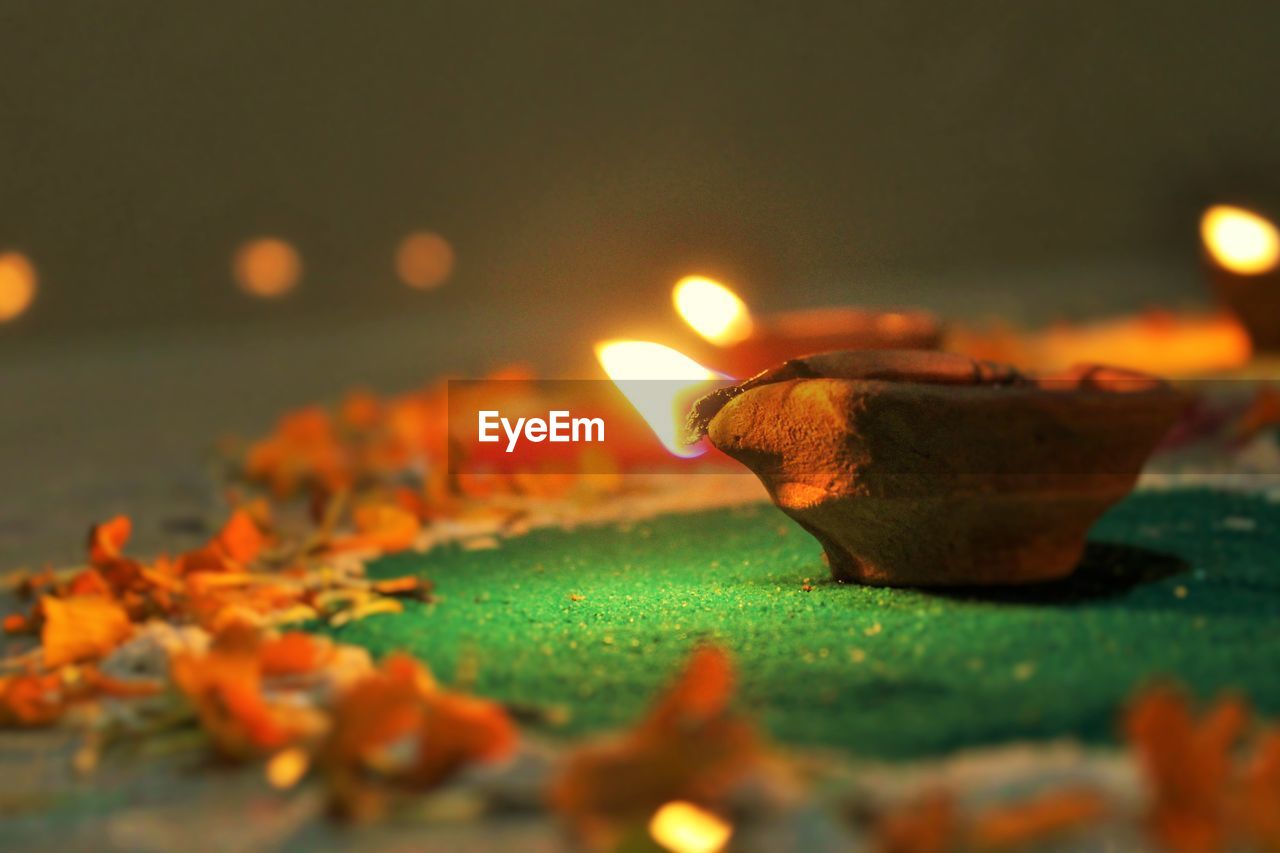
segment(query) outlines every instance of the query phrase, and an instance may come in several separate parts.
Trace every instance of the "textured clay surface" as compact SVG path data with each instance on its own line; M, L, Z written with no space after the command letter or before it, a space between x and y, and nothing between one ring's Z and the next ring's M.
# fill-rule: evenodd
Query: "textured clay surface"
M1009 367L938 351L833 352L794 360L698 402L690 426L760 476L775 503L821 542L835 580L894 586L1018 584L1051 580L1069 575L1080 561L1088 529L1107 508L1130 491L1148 455L1171 426L1185 400L1161 379L1112 368L1083 366L1057 376L1029 377Z
M935 316L923 311L879 311L855 308L827 308L768 315L757 319L754 333L747 339L731 345L717 348L706 356L711 363L735 376L748 376L794 356L833 350L937 349L942 340L943 325Z

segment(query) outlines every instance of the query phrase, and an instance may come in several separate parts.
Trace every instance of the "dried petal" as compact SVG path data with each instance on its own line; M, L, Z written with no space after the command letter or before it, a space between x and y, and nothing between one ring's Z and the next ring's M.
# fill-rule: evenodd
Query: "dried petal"
M331 550L376 550L390 553L407 549L413 546L421 530L421 523L416 515L395 503L365 504L356 508L353 514L357 534L333 541Z
M263 640L255 628L237 622L225 627L215 638L207 654L180 654L173 657L170 673L175 683L193 704L205 729L221 752L228 757L239 759L270 754L301 740L314 736L322 724L315 714L299 707L268 702L262 691L262 673L259 655Z
M1244 791L1242 798L1242 822L1250 838L1259 849L1270 850L1280 850L1280 728L1272 728L1261 735L1254 753L1245 771L1243 783Z
M404 655L393 655L375 672L356 681L339 698L334 709L334 726L321 756L329 775L336 810L349 817L366 817L381 805L377 789L370 784L377 781L424 789L443 781L468 762L502 760L515 748L516 730L503 708L491 702L441 690L422 665Z
M94 568L90 568L76 574L67 585L66 595L73 596L87 595L110 596L114 594L114 590L100 571Z
M874 831L876 849L882 853L942 853L956 848L960 826L959 816L953 796L947 791L938 790L929 792L880 816Z
M262 674L266 677L300 675L314 672L333 657L333 644L324 638L296 631L287 633L263 643L259 655Z
M621 830L641 825L663 804L677 799L713 808L761 761L763 748L754 728L733 715L728 708L734 676L726 653L709 645L696 651L679 678L637 728L617 738L579 747L569 758L552 791L553 804L590 842L611 844Z
M1028 799L992 807L975 816L967 833L967 846L980 850L1021 848L1094 823L1104 816L1108 810L1108 802L1096 791L1079 788L1067 788L1050 791Z
M254 561L265 546L267 540L250 514L245 509L236 509L211 544L215 546L229 559L242 564L248 564Z
M1127 736L1145 772L1152 797L1147 820L1150 833L1170 850L1187 851L1219 849L1225 841L1227 830L1226 806L1229 801L1233 750L1248 721L1248 709L1242 701L1231 697L1223 698L1199 720L1194 717L1187 696L1175 689L1157 686L1140 696L1126 719Z
M113 599L95 595L67 597L62 599L46 596L41 599L41 609L45 620L41 634L45 666L52 668L68 663L100 658L126 640L132 634L132 625L125 609Z
M132 534L132 522L127 516L119 515L90 529L88 545L90 562L95 565L104 564L121 557L123 548Z

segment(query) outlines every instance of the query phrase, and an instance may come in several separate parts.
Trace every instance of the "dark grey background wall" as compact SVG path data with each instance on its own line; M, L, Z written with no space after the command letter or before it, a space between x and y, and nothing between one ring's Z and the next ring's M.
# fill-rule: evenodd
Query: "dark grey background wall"
M419 313L424 318L483 313L499 328L533 321L582 325L598 317L655 314L674 276L694 268L724 273L764 306L895 296L889 281L952 279L954 270L1018 269L1098 258L1190 257L1188 224L1201 197L1279 175L1280 4L1269 2L677 2L331 2L113 3L4 0L0 13L0 246L24 250L40 268L41 290L33 310L0 333L14 340L125 333L144 327L252 323L282 313L360 317ZM255 302L230 285L228 258L237 241L262 232L294 240L307 265L303 286L279 305ZM417 226L436 229L454 242L459 266L449 287L424 294L395 283L390 257L398 238Z

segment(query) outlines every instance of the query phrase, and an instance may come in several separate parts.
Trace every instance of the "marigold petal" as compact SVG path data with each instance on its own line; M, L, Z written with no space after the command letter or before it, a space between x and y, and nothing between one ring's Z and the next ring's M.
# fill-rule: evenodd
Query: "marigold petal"
M122 514L91 528L88 539L89 560L95 565L105 563L122 556L122 550L132 534L132 523L130 518Z
M252 563L265 547L267 540L250 513L243 509L237 509L231 515L220 532L216 536L213 543L228 558L242 564Z
M65 710L65 702L60 689L60 683L56 674L37 675L33 673L0 678L0 726L18 726L25 727L49 725L57 720Z
M70 663L102 657L132 635L132 625L125 609L114 599L93 595L62 598L46 596L41 599L41 608L44 618L41 638L45 665L51 668Z
M278 637L264 642L259 653L259 657L262 673L266 677L298 675L314 672L333 656L333 644L324 638L296 631L285 633Z

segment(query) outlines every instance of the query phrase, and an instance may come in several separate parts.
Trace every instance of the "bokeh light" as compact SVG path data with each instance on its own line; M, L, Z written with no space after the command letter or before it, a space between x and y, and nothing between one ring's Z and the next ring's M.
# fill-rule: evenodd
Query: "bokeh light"
M697 333L710 342L719 345L727 345L739 342L751 334L753 325L747 306L732 290L717 281L701 276L689 276L680 280L673 289L673 302L679 314Z
M295 786L306 774L309 768L310 760L306 751L297 747L283 749L267 762L265 770L267 780L272 787L281 790L286 790Z
M0 253L0 322L11 321L24 313L31 305L35 298L37 287L37 278L34 266L25 255L16 252Z
M671 801L660 807L651 818L649 825L650 835L660 846L674 853L717 853L725 847L733 832L733 826L718 816L688 801Z
M295 248L285 240L273 237L262 237L244 243L236 251L233 261L233 274L236 281L243 290L254 296L265 298L279 298L295 288L301 276L302 268L301 259Z
M453 271L455 260L454 250L445 238L435 232L414 232L403 239L396 252L396 271L401 280L412 287L420 289L431 289L439 286L449 279Z
M1216 205L1206 210L1201 219L1201 234L1205 245L1217 263L1229 271L1243 275L1257 275L1272 271L1280 260L1280 236L1275 225L1267 219L1249 210L1227 205Z

